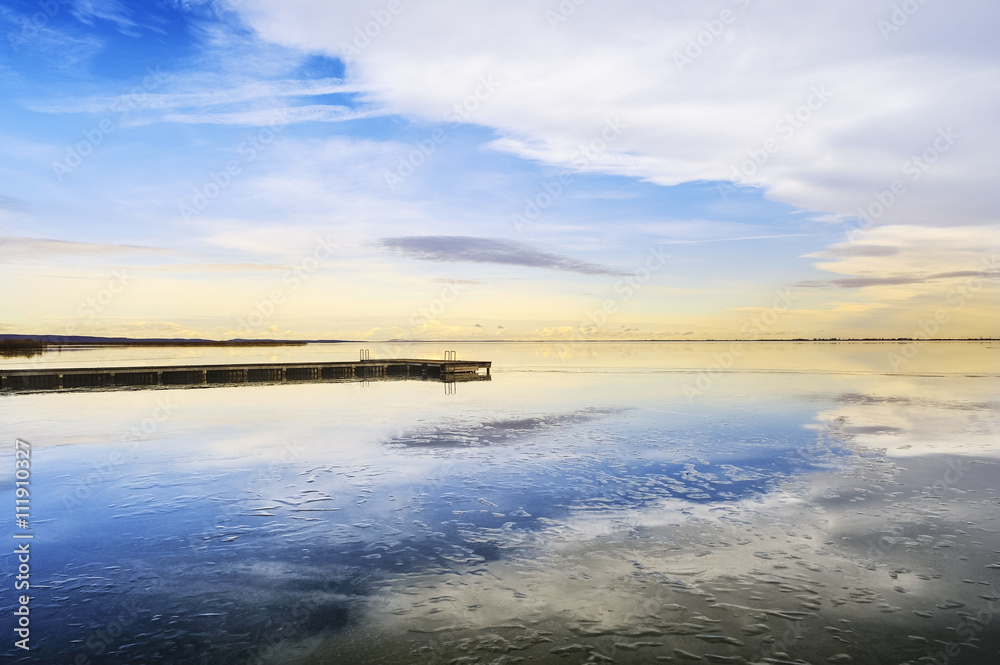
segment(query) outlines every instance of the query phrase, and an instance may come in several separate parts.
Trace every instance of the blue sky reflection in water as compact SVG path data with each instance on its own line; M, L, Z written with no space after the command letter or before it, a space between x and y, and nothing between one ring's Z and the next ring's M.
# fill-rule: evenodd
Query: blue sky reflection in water
M711 389L689 401L683 394L718 344L594 344L575 349L537 344L469 346L462 356L501 359L490 382L460 384L452 395L440 383L408 381L4 396L0 404L8 433L33 443L33 633L38 639L30 658L70 662L80 653L90 662L449 662L492 662L503 655L561 662L608 656L619 662L642 662L682 653L759 661L764 657L819 662L847 654L857 662L934 656L935 640L969 633L961 662L976 662L996 640L996 630L961 617L1000 608L990 600L1000 588L998 569L997 360L990 342L927 347L908 372L888 372L886 344L752 346L739 371L716 375ZM7 554L2 565L7 586L15 563Z

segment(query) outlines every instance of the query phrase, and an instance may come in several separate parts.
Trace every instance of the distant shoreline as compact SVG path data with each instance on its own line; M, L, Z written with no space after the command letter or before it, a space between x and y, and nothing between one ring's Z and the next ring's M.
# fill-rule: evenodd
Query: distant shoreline
M166 341L156 340L152 341L138 340L128 341L67 342L54 342L48 341L42 342L48 346L303 346L310 343L306 341L286 340L258 340L236 341L226 340L222 341L204 340L176 340Z
M179 346L269 346L305 345L312 342L331 343L339 343L345 340L283 340L261 339L240 339L222 340L174 338L150 338L152 339L46 335L24 335L0 334L0 348L26 348L30 346Z
M728 343L859 342L951 342L1000 341L998 337L962 338L926 338L922 337L876 338L791 338L769 339L716 338L708 339L574 339L448 340L395 339L370 341L360 340L292 340L248 339L214 340L204 339L158 338L153 339L42 335L22 335L0 334L0 354L38 353L49 347L73 347L96 346L109 347L176 346L199 347L255 347L304 346L310 344L452 344L495 343L507 344L524 343L574 344L583 343Z
M294 340L230 340L222 341L197 339L193 340L176 339L172 340L110 339L60 339L53 336L12 336L0 335L0 357L25 356L38 355L50 348L74 347L78 348L91 347L262 347L289 346L304 346L309 342Z
M380 341L358 341L350 343L367 344L424 343L462 344L469 343L560 343L564 344L587 343L674 343L703 342L736 342L743 343L766 342L907 342L946 341L962 342L975 341L1000 341L1000 338L921 338L793 338L759 339L734 338L688 339L565 339L471 340L404 340L396 339Z

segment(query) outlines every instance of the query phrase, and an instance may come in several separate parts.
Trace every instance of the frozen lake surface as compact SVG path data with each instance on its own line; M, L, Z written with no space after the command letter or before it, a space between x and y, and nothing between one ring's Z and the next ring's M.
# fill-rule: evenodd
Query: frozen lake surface
M0 648L5 662L58 663L637 663L996 664L1000 645L1000 351L996 342L747 344L663 343L372 345L372 357L442 357L443 349L457 349L461 359L493 360L492 381L462 384L398 381L2 395L0 409L9 451L16 437L32 443L31 652L14 648L10 628ZM1 361L10 367L334 360L356 360L357 344L259 349L90 349ZM0 561L4 589L11 590L18 563L9 546ZM3 505L14 510L12 452L0 488ZM14 597L5 593L2 625L13 626Z

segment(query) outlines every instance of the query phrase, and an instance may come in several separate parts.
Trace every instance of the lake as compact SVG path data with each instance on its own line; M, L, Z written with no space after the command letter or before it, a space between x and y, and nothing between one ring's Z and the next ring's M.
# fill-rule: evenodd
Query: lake
M8 448L0 502L14 510L14 438L31 443L30 652L17 648L11 627L0 646L5 663L429 663L878 663L995 664L1000 640L1000 343L985 342L768 342L371 344L372 357L438 358L455 349L460 359L493 361L491 381L462 383L404 380L0 395L0 412ZM66 367L356 360L358 343L288 347L75 349L2 360L4 367ZM19 569L11 537L0 561L4 589L11 590ZM3 594L3 625L14 627L15 596Z

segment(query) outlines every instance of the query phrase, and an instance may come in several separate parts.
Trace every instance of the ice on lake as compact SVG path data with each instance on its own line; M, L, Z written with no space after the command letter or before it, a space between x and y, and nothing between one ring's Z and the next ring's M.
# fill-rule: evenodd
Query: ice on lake
M1000 364L994 342L924 343L900 365L901 343L750 343L728 363L728 343L454 344L462 358L494 361L492 381L457 385L411 381L2 395L0 405L6 436L32 442L32 651L27 655L5 640L0 650L9 662L152 663L685 663L995 663L1000 646ZM189 351L158 348L49 354L29 362L52 366L102 364L193 362ZM330 345L262 350L201 350L203 362L354 359L357 349ZM401 345L372 349L384 357L441 357L441 345ZM18 562L9 552L0 563L5 588L11 589ZM14 506L11 463L0 494ZM15 601L5 594L2 611L9 622Z

